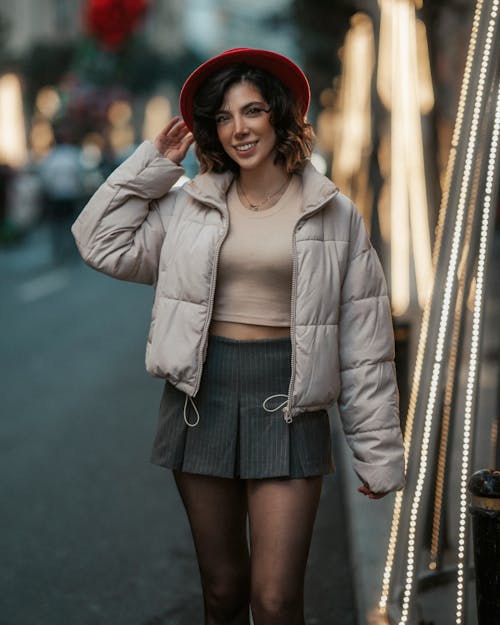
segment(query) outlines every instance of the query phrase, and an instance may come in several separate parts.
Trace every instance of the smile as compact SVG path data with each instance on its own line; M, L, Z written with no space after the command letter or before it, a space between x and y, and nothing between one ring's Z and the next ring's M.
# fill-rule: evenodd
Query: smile
M242 145L238 146L234 146L237 151L245 152L251 149L256 146L256 142L252 142L254 143L249 143Z

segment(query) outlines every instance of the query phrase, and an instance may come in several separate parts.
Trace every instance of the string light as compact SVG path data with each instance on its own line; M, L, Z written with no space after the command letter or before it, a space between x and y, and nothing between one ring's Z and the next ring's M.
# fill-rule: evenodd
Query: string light
M460 328L465 304L464 297L467 262L470 252L472 231L475 210L469 210L462 247L462 254L458 272L458 286L451 333L450 350L447 367L447 377L445 387L441 423L441 427L436 474L433 521L432 528L429 569L434 570L437 566L443 502L444 485L446 464L448 452L448 440L451 417L452 400L455 381L455 374L458 358ZM476 176L474 181L470 206L475 208L477 198L478 188Z
M458 207L456 219L441 311L436 349L429 396L425 418L424 431L421 450L417 484L411 510L411 516L417 521L420 508L421 494L427 471L427 458L430 434L437 392L437 385L441 371L441 365L448 321L451 296L458 255L458 249L471 173L477 142L480 113L483 100L486 71L489 63L491 44L486 41L483 52L477 89L474 102L472 118L468 141L463 175L461 181ZM408 564L405 585L405 593L403 599L403 608L408 608L414 577L414 548L408 544L407 554ZM470 442L469 432L464 430L463 454L468 454ZM415 539L416 529L416 522L413 528L410 524L409 539ZM496 18L496 9L499 0L494 0L492 12ZM491 32L495 20L490 20L487 32ZM400 625L404 625L408 619L403 616L400 621ZM465 508L463 492L462 493L461 508ZM467 478L462 472L462 487ZM471 400L467 395L466 400L466 409ZM461 560L459 556L459 575ZM457 616L459 611L457 600Z
M410 302L410 247L413 252L416 282L419 304L423 308L428 300L433 277L432 272L431 247L428 220L427 192L423 154L421 114L429 111L433 104L432 82L430 78L425 27L416 20L414 4L406 0L380 0L381 16L379 55L379 66L377 76L377 88L381 101L391 113L390 147L391 159L389 186L390 205L391 267L391 300L393 315L400 316L407 312ZM380 201L378 210L382 212L385 202Z
M441 521L441 516L447 453L447 448L452 400L452 395L454 387L454 376L457 362L458 348L458 339L463 307L463 274L459 282L459 286L457 300L457 305L455 311L452 330L451 346L448 370L448 376L445 389L441 425L441 432L438 456L433 521L432 530L429 569L435 569L437 565L437 561Z
M474 57L477 43L477 35L483 7L483 0L478 0L473 20L472 29L458 104L455 125L445 178L443 191L436 229L436 235L433 250L433 265L435 269L440 254L449 202L449 193L456 162L457 148L462 133L465 105L471 79L472 62ZM404 436L405 460L407 466L411 448L414 422L418 398L420 394L420 386L427 343L429 327L432 297L426 303L422 319L415 363ZM384 611L387 604L396 548L396 541L400 524L403 496L403 492L396 492L389 543L384 573L382 591L379 603L380 610ZM381 21L381 35L383 23Z
M27 162L27 153L21 82L19 77L11 72L0 76L0 163L5 163L13 167L21 167Z
M369 159L372 144L371 129L371 86L374 63L374 38L372 21L365 13L356 13L351 19L351 27L346 36L342 54L343 67L338 98L338 109L333 126L333 150L332 177L340 188L353 199L360 211L369 229L371 218L372 194L369 183Z
M470 468L471 448L471 434L473 422L473 400L475 395L478 375L478 360L481 336L481 323L483 311L483 298L488 237L492 208L493 185L497 166L496 162L500 129L500 88L497 92L497 99L493 130L488 161L481 227L479 251L476 276L476 281L469 366L466 389L466 397L464 417L464 432L462 450L460 490L457 576L456 607L456 625L463 623L464 572L466 556L465 549L467 522L467 481ZM494 4L490 28L498 10L498 0ZM491 46L487 45L488 53Z
M415 562L415 536L418 523L419 509L427 467L427 455L435 401L443 356L446 332L449 321L450 301L453 284L453 276L456 268L467 194L478 131L478 109L483 100L484 82L484 72L489 62L492 35L488 33L482 59L483 86L480 84L475 98L473 116L466 155L464 174L461 186L442 305L428 402L426 408L424 431L417 482L409 518L409 525L406 575L406 583L402 594L401 625L407 622L409 614L409 607L412 591ZM436 239L433 252L433 264L436 268L443 240L443 232L448 210L450 186L456 167L457 148L461 139L465 107L470 87L472 66L475 53L479 25L483 10L483 0L478 0L475 13L459 102L457 116L444 183L444 188L436 232ZM429 330L430 303L424 309L416 360L405 434L405 457L407 462L411 445L413 427ZM402 504L402 494L397 493L395 502L381 598L378 606L382 612L386 610L401 518ZM470 445L470 427L465 426L464 431L464 443ZM495 0L492 15L489 23L492 28L499 0ZM459 544L460 553L465 553L465 544ZM466 507L466 498L462 492L461 503ZM463 596L463 588L456 592L459 599ZM462 479L467 480L467 472L462 470ZM452 358L455 349L452 338ZM476 328L474 337L478 340L478 332Z

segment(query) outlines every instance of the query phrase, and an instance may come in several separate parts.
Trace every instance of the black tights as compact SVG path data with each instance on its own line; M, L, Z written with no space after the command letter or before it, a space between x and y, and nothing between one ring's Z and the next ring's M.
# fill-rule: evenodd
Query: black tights
M205 625L249 625L249 604L255 625L304 625L303 596L305 570L323 478L242 480L221 478L174 471L175 479L190 522L200 571L205 610ZM248 548L246 526L247 514L249 522L250 554Z

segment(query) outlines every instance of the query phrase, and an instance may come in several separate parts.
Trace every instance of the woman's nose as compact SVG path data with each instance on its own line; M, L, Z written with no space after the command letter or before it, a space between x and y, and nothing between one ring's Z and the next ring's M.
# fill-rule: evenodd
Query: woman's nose
M236 116L234 119L234 133L237 135L243 135L247 133L248 131L245 118L242 116Z

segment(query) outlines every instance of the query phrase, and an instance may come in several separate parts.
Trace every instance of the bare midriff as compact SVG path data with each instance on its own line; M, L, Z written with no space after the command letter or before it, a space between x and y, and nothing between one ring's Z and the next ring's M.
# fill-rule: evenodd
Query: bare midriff
M249 340L268 339L290 337L290 328L285 326L269 326L212 320L209 329L209 334L216 335L238 340Z

